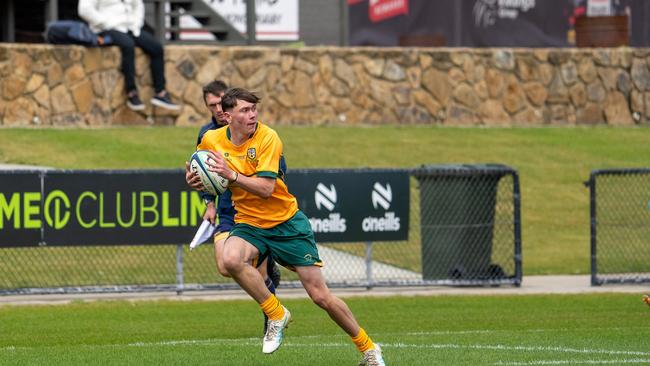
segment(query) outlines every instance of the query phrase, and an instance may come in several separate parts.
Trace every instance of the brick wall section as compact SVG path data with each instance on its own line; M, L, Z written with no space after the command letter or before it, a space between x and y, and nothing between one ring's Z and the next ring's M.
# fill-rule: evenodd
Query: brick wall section
M119 68L120 54L117 48L87 48L71 46L0 44L0 126L50 125L98 126L129 124L199 125L208 118L202 99L201 86L215 78L223 78L232 85L247 87L262 95L261 120L271 123L298 124L395 124L478 125L496 126L511 125L566 125L589 124L632 125L650 121L650 51L646 49L498 49L356 48L310 47L301 48L172 46L166 47L166 74L168 88L175 101L183 103L183 109L175 115L147 106L148 121L144 115L130 111L125 105L124 84ZM137 80L143 100L148 104L152 91L147 57L140 53L137 59Z

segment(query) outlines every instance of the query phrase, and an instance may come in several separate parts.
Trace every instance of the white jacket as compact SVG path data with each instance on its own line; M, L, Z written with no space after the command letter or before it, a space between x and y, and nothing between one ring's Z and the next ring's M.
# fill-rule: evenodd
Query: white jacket
M79 0L78 5L78 15L87 22L92 30L97 33L109 30L116 30L125 33L132 32L136 37L140 35L141 28L144 24L144 5L142 0Z

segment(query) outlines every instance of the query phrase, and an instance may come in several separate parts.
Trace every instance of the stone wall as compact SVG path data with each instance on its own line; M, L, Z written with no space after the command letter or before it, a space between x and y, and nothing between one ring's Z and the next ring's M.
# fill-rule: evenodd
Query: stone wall
M144 114L132 112L125 105L124 82L119 70L120 54L117 48L86 48L75 46L0 44L0 126L50 125L99 126L123 124L199 125L209 118L202 100L201 86L215 78L259 92L262 97L261 120L271 123L302 124L385 124L496 125L595 124L632 125L650 121L650 50L626 48L614 49L542 49L354 48L310 47L300 48L169 46L165 49L167 86L174 100L183 104L182 111L171 114L148 105L152 90L147 57L139 53L136 61L137 79L142 98L148 106Z

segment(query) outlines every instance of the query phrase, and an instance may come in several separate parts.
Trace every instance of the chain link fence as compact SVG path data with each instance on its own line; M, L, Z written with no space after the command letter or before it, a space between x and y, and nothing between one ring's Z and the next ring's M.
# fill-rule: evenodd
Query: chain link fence
M590 189L591 247L591 285L600 285L608 283L633 283L650 282L650 169L612 169L593 171L587 184Z
M408 240L391 242L323 243L318 246L325 265L324 274L330 287L357 287L435 285L492 285L509 284L518 286L521 282L521 234L519 212L519 181L515 170L499 165L452 165L448 166L430 166L410 170L410 215ZM189 253L187 244L171 243L167 245L115 246L91 246L8 248L0 249L0 294L73 293L88 292L186 291L239 288L236 283L217 274L213 246L206 243ZM300 287L295 273L282 269L282 287Z
M519 284L521 279L521 239L518 177L515 171L502 165L450 165L428 166L413 172L420 184L420 221L422 264L422 278L427 282L444 282L471 285L509 283Z

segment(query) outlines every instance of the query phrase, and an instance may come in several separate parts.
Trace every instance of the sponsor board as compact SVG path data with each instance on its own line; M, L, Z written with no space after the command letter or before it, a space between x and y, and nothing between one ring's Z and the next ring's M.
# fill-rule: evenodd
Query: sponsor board
M281 40L290 41L299 39L299 7L298 0L256 0L255 4L256 16L256 40L272 41ZM246 0L202 0L242 34L247 34ZM199 31L201 24L189 15L180 17L181 27L187 29L197 28L197 31L186 31L181 34L182 39L193 40L215 39L213 35L208 32Z
M298 171L292 170L287 175L287 185L298 201L299 208L308 216L317 241L324 242L386 241L404 240L408 239L409 212L409 174L405 171L347 170L321 170Z
M198 193L187 188L182 170L78 171L64 171L51 170L26 172L0 171L0 247L92 245L124 245L189 243L201 221L205 206ZM288 182L290 191L296 196L300 207L309 217L317 239L323 242L337 242L406 240L408 236L409 177L407 172L358 171L352 170L324 171L290 171Z
M189 242L199 224L205 207L198 193L188 189L181 171L49 171L43 174L13 173L0 172L0 246L73 245L171 244Z

